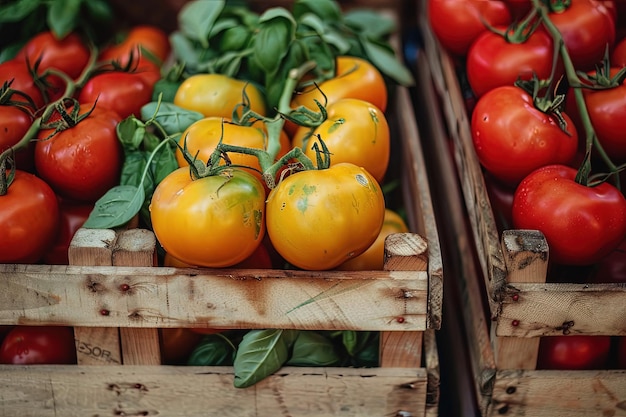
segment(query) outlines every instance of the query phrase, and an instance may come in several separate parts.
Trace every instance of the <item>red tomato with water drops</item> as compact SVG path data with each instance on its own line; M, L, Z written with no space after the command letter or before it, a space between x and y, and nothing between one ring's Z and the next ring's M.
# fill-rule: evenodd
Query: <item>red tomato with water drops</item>
M568 125L568 132L563 131L554 118L536 108L531 95L522 89L514 86L501 86L489 91L479 99L472 114L471 123L471 130L474 146L480 163L494 178L508 185L516 185L535 169L545 165L558 163L568 164L575 158L578 142L578 135L573 123L567 114L562 114Z
M479 36L469 49L467 56L466 67L467 75L470 86L477 97L498 86L511 85L519 78L526 80L531 79L534 73L540 79L549 79L552 69L553 42L550 35L542 29L536 29L523 43L508 41L505 36L491 31L486 31ZM506 27L499 27L498 29L505 32Z
M122 120L117 113L101 106L99 101L90 115L73 126L54 134L54 130L50 129L39 132L35 148L35 166L40 177L47 181L59 196L75 201L94 202L101 197L111 188L119 184L123 155L121 145L117 137L116 126ZM93 103L81 104L80 114L84 114L94 107Z
M15 326L5 337L0 348L0 363L5 364L77 364L74 334L72 327L56 326Z
M37 110L44 105L44 97L40 89L35 83L35 77L33 72L23 60L14 59L0 63L0 86L6 82L11 82L10 88L21 92L29 97L32 101L35 108L31 110ZM30 104L27 98L15 94L11 99L26 104Z
M492 26L508 26L512 21L510 11L504 2L497 0L486 1L482 0L428 0L428 20L433 32L441 45L449 52L460 57L465 56L474 40L487 29L483 21Z
M574 182L578 170L562 165L550 165L535 170L521 182L515 192L513 204L513 224L516 229L530 229L542 231L549 245L549 259L554 263L566 265L590 265L598 262L619 246L626 235L626 198L616 187L607 182L591 187Z
M570 335L566 336L550 336L542 337L540 341L537 369L575 370L602 369L606 369L608 365L611 343L611 336L604 336Z
M79 103L92 103L97 101L99 107L110 109L118 114L124 119L131 115L141 118L141 107L151 101L152 93L152 87L138 74L130 72L116 71L112 71L99 74L91 78L81 90L78 96Z
M30 112L25 109L16 106L6 105L0 105L0 153L17 144L24 136L33 122L33 118ZM24 148L17 151L14 155L15 167L23 171L31 172L34 166L33 155L34 144L30 144Z
M592 0L572 0L571 5L561 12L550 12L549 17L560 32L567 48L574 67L578 70L585 71L592 70L604 57L607 45L613 49L616 36L615 22L609 10L602 3Z
M48 184L34 175L16 169L14 178L5 195L0 195L0 263L37 263L52 244L57 232L59 217L59 210L56 196Z

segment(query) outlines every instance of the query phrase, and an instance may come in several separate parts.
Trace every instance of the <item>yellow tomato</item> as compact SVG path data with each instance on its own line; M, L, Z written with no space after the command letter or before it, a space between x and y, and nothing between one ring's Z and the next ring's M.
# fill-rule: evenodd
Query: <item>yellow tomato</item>
M294 96L291 107L295 108L301 105L318 112L318 108L314 101L315 98L323 105L325 104L324 95L325 95L329 105L342 98L356 98L372 103L382 111L386 111L388 94L384 78L380 72L371 62L357 57L347 56L339 56L336 61L336 76L319 84L319 89L314 86L309 86Z
M309 270L325 270L334 268L346 261L361 254L375 241L383 224L385 207L384 195L378 183L365 169L349 163L341 163L326 169L301 171L286 177L271 191L267 201L266 227L272 244L276 250L286 261L299 268Z
M229 167L217 175L196 179L191 178L188 166L174 171L163 179L154 191L150 206L151 223L156 237L166 252L185 264L220 268L234 265L251 256L262 242L265 231L265 190L262 183L255 177L243 170Z
M405 233L409 231L404 219L397 213L389 209L385 210L384 222L379 234L374 243L362 254L345 262L337 267L338 270L350 270L354 271L375 270L382 270L384 265L384 258L385 240L387 236L396 233Z
M184 80L178 88L174 98L174 104L186 109L196 111L207 117L216 117L233 118L233 112L243 103L244 88L249 101L250 109L259 114L265 116L267 111L264 97L255 85L220 74L195 74ZM241 115L241 107L236 114Z
M315 129L305 145L302 141L310 129L301 125L292 139L292 147L301 147L305 152L315 163L316 157L313 145L317 142L320 149L318 134L325 143L331 153L331 165L343 162L349 162L364 168L374 176L378 182L382 183L387 170L390 157L390 130L384 113L373 104L359 99L345 98L330 104L327 109L328 117L322 124Z

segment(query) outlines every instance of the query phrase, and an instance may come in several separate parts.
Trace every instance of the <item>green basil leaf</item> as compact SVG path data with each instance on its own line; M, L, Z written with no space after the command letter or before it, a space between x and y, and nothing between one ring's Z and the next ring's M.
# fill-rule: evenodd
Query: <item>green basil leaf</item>
M341 361L341 359L335 350L333 342L318 332L310 331L300 331L294 343L290 359L285 364L295 366L337 366Z
M141 177L146 165L148 156L146 152L138 150L132 150L125 153L124 162L122 166L120 180L120 185L125 185L138 187L141 183Z
M26 18L36 9L47 2L43 0L18 0L0 6L0 23L13 22L18 22Z
M225 30L220 39L219 44L219 50L225 52L238 51L247 47L250 40L252 36L252 32L250 32L247 28L240 26L235 26L229 28Z
M100 21L112 21L114 16L110 4L105 0L87 0L82 3L85 7L86 13L88 13L93 20Z
M168 135L173 135L177 133L181 133L189 127L193 123L205 117L201 113L194 111L185 109L169 102L161 102L156 113L158 102L151 102L141 107L141 118L146 121L152 118L163 128Z
M412 86L416 83L410 70L401 62L397 58L392 49L375 42L369 40L362 36L360 40L369 59L382 73L387 75L399 84L407 87Z
M170 42L172 46L172 50L175 57L178 61L185 63L185 68L190 71L193 72L198 65L200 52L197 49L195 43L181 32L175 31L170 36Z
M379 332L367 332L368 334L361 349L353 356L352 361L353 366L358 367L375 367L379 366Z
M47 23L51 30L58 39L62 39L74 29L79 19L79 15L81 4L81 0L69 0L59 1L51 2L48 10Z
M364 331L344 331L342 335L342 341L344 346L346 350L350 356L354 356L358 354L366 345L370 336L370 332Z
M125 151L131 151L139 149L140 146L143 141L146 132L145 125L142 121L137 119L133 116L129 116L129 117L119 122L116 128L118 138L122 145Z
M236 355L233 363L235 375L234 380L234 386L238 388L243 388L251 386L275 372L279 370L287 361L289 357L289 352L298 334L298 330L267 329L269 330L252 330L246 333L238 347Z
M98 228L103 229L119 227L125 224L138 214L144 201L144 191L142 187L138 187L127 185L120 185L111 189L95 203L95 207L82 227L89 228Z
M232 345L226 340L224 336L217 334L205 335L192 352L187 361L187 365L194 366L231 366L233 363L235 352Z
M358 33L365 36L370 39L384 40L384 39L396 31L396 24L392 19L386 16L382 15L371 9L361 8L346 12L344 16L344 23Z
M261 15L257 34L254 39L254 58L266 74L272 74L277 71L283 58L288 52L290 44L295 38L296 27L297 25L291 14L285 9L281 7L269 9Z
M343 18L341 9L339 3L333 0L296 0L293 5L293 15L298 19L308 13L312 13L321 18L323 21L328 23L341 22Z
M214 25L223 9L225 4L225 0L214 0L210 1L196 0L187 3L183 6L178 15L178 26L184 35L193 40L197 40L205 48L209 47L208 39Z

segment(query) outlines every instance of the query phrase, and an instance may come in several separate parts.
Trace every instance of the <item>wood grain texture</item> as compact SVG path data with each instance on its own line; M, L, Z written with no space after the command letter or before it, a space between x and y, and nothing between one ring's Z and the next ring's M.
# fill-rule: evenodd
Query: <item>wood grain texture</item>
M596 371L502 371L498 372L497 379L493 393L493 403L487 416L577 417L604 416L618 417L626 415L626 370Z
M122 363L122 355L120 347L120 340L119 329L114 327L108 328L75 326L74 333L76 343L77 363L83 365L113 365ZM70 265L112 266L113 249L117 236L115 231L99 229L98 230L81 228L75 234L68 249L68 259ZM18 298L24 295L24 288L16 288L15 292L7 293L14 297L19 297L10 303L4 303L0 305L20 305L24 308L32 308L33 303L26 298ZM40 292L34 288L36 294L48 294L44 297L56 297L50 293ZM49 299L47 305L54 304Z
M271 328L382 330L424 330L426 326L428 279L426 271L313 272L280 270L229 270L183 269L156 267L90 267L27 265L0 265L0 293L11 292L14 296L0 306L0 324L60 324L103 327L180 327ZM394 319L400 316L405 317L403 322Z
M332 368L302 368L286 367L252 387L245 389L233 388L233 369L228 367L121 366L117 367L86 366L0 366L0 417L54 417L156 416L181 417L186 416L255 417L282 416L307 417L344 416L348 417L417 416L424 416L427 379L425 369L381 368L368 369Z

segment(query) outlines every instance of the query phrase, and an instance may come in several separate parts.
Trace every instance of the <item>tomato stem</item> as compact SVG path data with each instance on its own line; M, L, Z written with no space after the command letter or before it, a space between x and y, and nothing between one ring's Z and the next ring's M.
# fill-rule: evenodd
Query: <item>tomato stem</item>
M12 155L12 151L11 153L2 152L4 153L0 157L0 196L6 195L9 187L13 180L15 176L15 164L12 163L9 171L7 175L7 162Z

